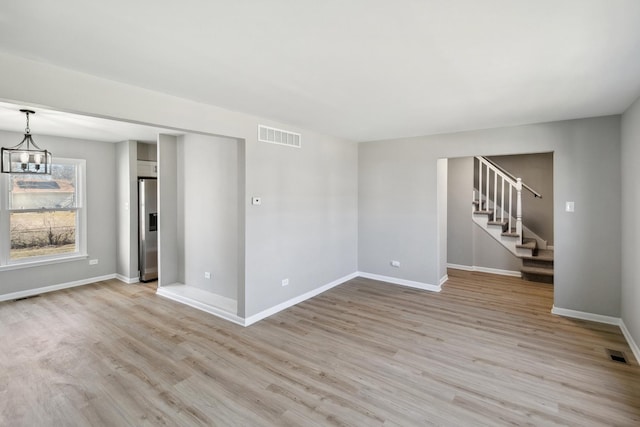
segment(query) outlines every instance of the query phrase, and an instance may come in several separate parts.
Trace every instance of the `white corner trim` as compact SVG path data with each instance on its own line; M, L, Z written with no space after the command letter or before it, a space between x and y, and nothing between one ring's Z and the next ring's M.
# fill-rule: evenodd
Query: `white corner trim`
M442 287L443 284L447 282L449 278L448 275L449 274L445 274L440 280L439 285L439 287Z
M163 287L158 287L156 293L158 295L208 313L242 326L246 326L244 318L238 316L214 306L188 297L171 291L170 289L166 289Z
M332 288L355 278L360 275L356 272L338 279L332 282L298 296L272 307L244 319L244 326L248 326L292 306L318 295Z
M627 328L624 322L621 318L620 323L620 328L632 351L635 357L637 362L640 363L640 349Z
M514 277L521 277L521 272L519 271L505 270L493 268L477 266L468 266L448 263L447 266L449 268L467 271L472 271L481 272L499 275Z
M409 287L414 288L430 291L437 292L441 292L441 285L435 285L419 282L386 276L374 274L363 272L359 272L356 274L360 277L376 280Z
M140 282L139 277L128 278L125 276L118 274L117 273L115 278L127 284L132 284Z
M618 325L618 327L621 323L621 319L617 317L608 316L585 312L562 308L557 307L553 305L551 313L556 315L590 321L607 324Z
M99 276L65 283L37 288L21 291L0 295L0 302L5 301L28 297L45 293L80 286L90 284L97 282L116 278L116 274L111 274L109 275Z

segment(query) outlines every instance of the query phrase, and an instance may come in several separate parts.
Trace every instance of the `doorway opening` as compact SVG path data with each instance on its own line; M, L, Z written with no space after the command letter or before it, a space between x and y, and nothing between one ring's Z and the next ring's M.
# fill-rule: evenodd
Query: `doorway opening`
M463 157L448 159L447 176L447 267L471 271L478 271L511 276L553 284L554 215L553 198L553 152L541 153ZM519 177L524 185L520 189L520 194L509 189L509 182L516 183ZM521 208L518 212L517 200L521 196Z

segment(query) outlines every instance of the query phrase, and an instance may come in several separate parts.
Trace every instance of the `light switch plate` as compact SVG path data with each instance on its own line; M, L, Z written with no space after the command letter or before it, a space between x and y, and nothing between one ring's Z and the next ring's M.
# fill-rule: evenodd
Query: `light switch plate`
M573 201L567 201L565 207L566 212L574 212L575 210L575 206Z

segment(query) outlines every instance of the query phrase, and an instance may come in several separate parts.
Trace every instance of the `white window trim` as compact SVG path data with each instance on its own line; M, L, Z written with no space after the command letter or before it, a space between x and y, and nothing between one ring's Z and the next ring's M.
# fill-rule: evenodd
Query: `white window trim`
M75 164L77 168L77 193L76 238L77 249L75 252L56 255L49 255L16 260L10 260L9 219L10 215L9 204L9 174L0 174L0 237L0 271L11 270L79 260L88 258L87 247L87 217L86 194L86 159L54 158L53 164Z

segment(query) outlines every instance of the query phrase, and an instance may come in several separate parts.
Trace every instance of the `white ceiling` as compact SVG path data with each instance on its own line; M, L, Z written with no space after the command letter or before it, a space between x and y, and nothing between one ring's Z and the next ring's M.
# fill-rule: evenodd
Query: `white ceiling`
M167 1L147 0L61 0L53 1L5 1L0 10L0 50L33 59L170 94L257 115L358 141L438 133L622 113L640 93L640 1L636 0L243 0L232 1L198 0Z

